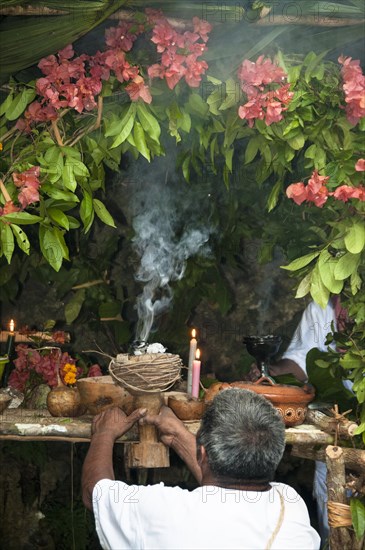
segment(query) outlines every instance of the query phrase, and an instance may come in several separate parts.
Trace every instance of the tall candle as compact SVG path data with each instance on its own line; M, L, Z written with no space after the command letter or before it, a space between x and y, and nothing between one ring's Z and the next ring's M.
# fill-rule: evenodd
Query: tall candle
M200 351L198 348L196 351L196 358L193 362L192 373L192 389L191 396L194 398L198 398L199 396L200 382L200 374L201 366L200 355Z
M11 354L12 354L15 336L14 330L15 328L15 324L13 319L12 319L9 324L9 331L6 346L6 354L10 359Z
M188 372L187 385L187 391L188 395L191 395L192 389L192 377L193 361L194 361L197 348L196 331L194 328L191 333L192 337L190 341L189 352Z
M12 355L15 337L15 324L13 318L9 324L9 329L8 336L6 344L6 356L8 360L4 368L2 380L2 387L6 387L8 383L8 379L12 369L14 367L10 360Z

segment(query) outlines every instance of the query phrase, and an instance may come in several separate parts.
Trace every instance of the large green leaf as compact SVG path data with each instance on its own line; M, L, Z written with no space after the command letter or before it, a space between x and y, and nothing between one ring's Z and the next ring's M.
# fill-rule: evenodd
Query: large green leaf
M75 0L71 2L49 0L40 4L38 17L4 17L0 24L0 29L2 45L0 52L1 82L6 81L10 75L39 62L41 58L56 52L94 28L125 4L127 0ZM50 16L42 15L42 4L49 8L60 10L63 14ZM17 2L13 5L24 5L24 2ZM25 38L21 41L19 37Z

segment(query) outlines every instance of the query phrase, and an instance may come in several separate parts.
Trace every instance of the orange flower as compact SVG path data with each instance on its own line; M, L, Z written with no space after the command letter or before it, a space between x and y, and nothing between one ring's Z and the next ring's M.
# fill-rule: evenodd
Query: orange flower
M64 383L68 385L72 385L76 383L76 377L77 369L75 365L74 364L66 363L63 368L64 378Z

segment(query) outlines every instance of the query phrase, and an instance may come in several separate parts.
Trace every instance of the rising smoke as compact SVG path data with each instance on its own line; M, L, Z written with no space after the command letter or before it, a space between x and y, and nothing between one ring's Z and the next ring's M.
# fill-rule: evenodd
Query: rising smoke
M170 283L182 279L186 268L187 260L197 254L206 256L210 253L209 238L214 229L208 226L203 212L204 208L196 199L192 188L181 182L170 183L161 173L159 178L155 174L152 181L134 181L132 195L130 201L132 224L135 234L133 240L133 245L140 259L140 264L134 278L143 285L143 291L137 298L137 304L138 320L136 332L136 340L147 341L155 319L159 315L167 310L171 304L173 295Z

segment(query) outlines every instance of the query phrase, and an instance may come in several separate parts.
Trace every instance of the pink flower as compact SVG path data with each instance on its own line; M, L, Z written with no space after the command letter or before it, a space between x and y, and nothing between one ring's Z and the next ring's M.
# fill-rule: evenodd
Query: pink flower
M34 186L32 187L38 188L39 184L39 180L38 179L40 174L40 170L39 166L34 166L21 173L14 172L12 175L14 183L18 188L25 185L30 186Z
M136 101L140 98L147 103L151 103L152 99L148 86L144 84L144 79L139 75L134 78L132 82L125 87L126 91L130 97L132 101Z
M307 189L307 202L313 202L317 207L322 207L327 200L329 193L327 187L324 185L329 181L329 176L319 176L318 171L314 170L311 177L308 182Z
M100 367L98 364L94 364L88 369L88 373L87 376L90 377L102 376L102 372Z
M362 158L358 160L355 165L355 170L358 171L365 171L365 159L362 159Z
M39 201L39 193L38 191L40 184L39 180L40 170L39 166L33 166L33 167L21 173L14 172L12 175L15 186L22 188L18 196L18 200L24 210L29 204Z
M164 22L156 25L153 30L153 35L151 41L157 45L157 52L161 53L171 46L175 46L178 39L178 35L168 22L165 20Z
M201 38L204 42L207 42L209 37L208 36L212 29L212 27L207 21L199 19L198 17L193 17L194 32L199 34Z
M71 43L63 49L58 52L58 56L61 61L71 59L74 55L74 51Z
M6 202L3 208L0 207L0 216L1 216L15 212L21 211L20 210L20 208L14 204L12 200Z
M307 198L307 193L306 188L303 182L298 182L300 183L295 183L288 186L286 190L286 194L288 198L292 199L295 203L299 205L303 203Z
M365 201L365 187L361 186L357 187L353 187L346 185L342 185L337 188L331 195L338 200L343 201L341 202L346 202L350 199L357 199L361 201Z
M137 34L129 32L133 24L120 21L118 26L110 28L105 31L106 43L110 48L116 49L120 49L126 52L131 50L133 46L133 42L137 39Z
M345 95L345 99L346 105L345 109L347 118L351 124L355 125L359 120L365 116L365 77L362 73L359 60L354 60L350 57L346 57L340 56L338 59L339 63L343 65L341 72L343 80L343 88Z

